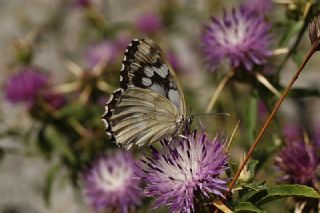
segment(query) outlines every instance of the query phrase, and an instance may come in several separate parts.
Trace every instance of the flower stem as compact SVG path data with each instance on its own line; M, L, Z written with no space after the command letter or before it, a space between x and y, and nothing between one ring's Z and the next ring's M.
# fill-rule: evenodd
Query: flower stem
M218 86L215 91L214 91L209 103L206 109L206 113L209 113L212 109L216 101L223 89L230 79L231 78L233 77L235 73L233 69L230 70L230 71L226 73L222 80L220 82Z
M301 73L303 69L310 59L315 52L319 49L320 43L320 37L319 37L316 42L314 42L311 48L307 54L303 62L295 74L290 81L288 86L286 88L282 95L275 105L272 111L264 123L260 131L253 144L247 153L243 161L237 171L234 177L228 187L228 189L225 194L226 198L230 193L237 180L252 154L254 150L260 141L262 137L281 105L284 100L287 96L293 85L298 78ZM218 213L218 209L213 212Z
M284 100L287 96L293 85L298 78L303 69L312 56L316 51L317 50L320 43L320 38L318 38L317 42L315 42L312 46L312 47L306 56L302 64L299 68L296 73L292 78L289 84L275 105L272 111L264 123L264 124L250 149L246 155L242 163L236 173L235 176L229 185L228 190L226 193L227 196L231 191L237 180L241 172L244 168L246 164L251 156L254 150L260 141L262 137L281 105Z

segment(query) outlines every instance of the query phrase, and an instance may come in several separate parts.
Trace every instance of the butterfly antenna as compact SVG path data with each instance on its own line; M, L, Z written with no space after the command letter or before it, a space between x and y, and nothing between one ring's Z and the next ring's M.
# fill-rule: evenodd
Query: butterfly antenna
M231 114L227 113L219 113L214 112L210 113L202 113L190 115L193 117L196 116L211 115L218 115L231 116Z

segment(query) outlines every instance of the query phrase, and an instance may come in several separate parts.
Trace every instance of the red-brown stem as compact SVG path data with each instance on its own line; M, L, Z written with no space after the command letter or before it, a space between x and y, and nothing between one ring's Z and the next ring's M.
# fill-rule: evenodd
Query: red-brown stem
M280 98L275 105L272 111L266 120L257 137L250 149L247 153L245 157L237 171L233 179L229 185L228 188L227 192L225 193L225 197L227 197L231 191L236 182L245 166L246 165L254 150L260 141L262 137L281 105L284 100L287 96L293 85L298 78L303 69L314 53L316 52L320 45L320 38L318 38L318 39L312 46L312 47L306 56L303 62L299 68L296 73L292 78L289 84L285 90ZM216 209L215 213L219 211Z

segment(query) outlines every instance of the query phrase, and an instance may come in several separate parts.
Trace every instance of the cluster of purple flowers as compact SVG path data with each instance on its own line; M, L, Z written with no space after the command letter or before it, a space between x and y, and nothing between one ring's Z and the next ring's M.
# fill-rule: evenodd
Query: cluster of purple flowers
M107 209L118 212L129 212L142 203L143 196L155 198L154 207L167 206L171 212L194 212L198 201L198 195L207 198L214 196L224 198L223 192L227 189L227 180L220 177L228 168L227 162L228 158L222 139L217 137L212 140L203 132L192 131L187 133L182 137L176 137L170 143L166 140L161 140L161 149L150 146L151 154L137 162L129 152L119 151L115 153L99 157L83 174L84 193L90 206L97 212L101 212ZM255 0L248 0L247 3L224 13L222 18L212 17L211 22L206 25L202 34L202 51L210 68L214 69L226 58L233 69L239 68L251 71L258 65L264 65L271 54L269 47L271 43L271 37L269 33L270 26L266 20L265 15L271 7L271 1ZM298 184L304 184L317 188L320 177L317 171L320 165L319 145L305 142L299 129L289 128L286 137L287 142L276 158L275 163L278 170L283 174L282 181ZM40 98L56 109L64 105L64 98L60 95L50 92L50 83L46 75L34 68L27 68L10 77L6 83L5 88L6 98L13 103L22 102L32 105ZM128 42L124 39L117 41L106 40L90 46L86 52L86 59L89 67L93 68L102 63L112 64ZM135 23L138 31L144 33L151 34L163 28L161 17L152 13L148 13L140 15ZM175 69L179 69L181 65L173 52L169 52L169 60ZM79 0L74 2L81 8L89 7L91 3L87 0ZM265 117L266 112L265 105L261 101L260 105L261 117ZM140 187L144 184L144 190Z
M125 211L138 205L142 195L155 198L154 207L168 206L171 212L191 212L195 210L198 192L205 197L217 196L223 198L223 193L226 189L226 180L220 178L227 168L227 157L221 139L217 137L212 141L203 133L199 133L195 131L187 133L183 138L176 138L169 143L165 140L161 142L162 149L151 147L152 154L143 158L141 164L134 164L132 159L122 158L123 154L102 158L97 161L85 175L85 191L90 204L95 210L100 211L106 208L117 208L121 205L120 211ZM250 72L255 65L263 65L270 54L269 47L271 39L269 32L270 27L263 16L271 5L270 1L261 5L261 1L256 0L225 13L222 19L213 17L211 22L206 27L202 36L203 51L210 67L215 69L223 59L228 59L232 68L244 68ZM88 59L94 67L102 58L113 61L115 49L108 41L91 48L88 52ZM152 33L162 28L163 24L159 16L149 13L137 17L136 24L138 31L146 33ZM180 66L175 56L171 53L172 63L176 68ZM144 192L137 190L142 182L136 181L139 177L145 185ZM115 181L115 174L119 177ZM260 5L256 9L254 5Z
M223 197L222 193L226 188L226 180L221 179L220 175L227 169L227 157L221 139L217 138L211 140L203 133L194 132L188 134L182 139L178 138L169 143L166 141L161 141L163 150L159 151L151 146L153 156L146 156L139 165L133 163L133 160L127 152L126 154L120 153L113 156L100 158L85 174L85 193L91 205L95 210L100 211L107 208L117 208L121 207L122 212L133 206L138 205L142 195L139 189L139 177L147 185L143 194L155 198L155 207L164 206L169 206L171 212L181 211L182 212L188 212L193 211L196 200L196 192L200 191L202 195L208 197L214 195Z

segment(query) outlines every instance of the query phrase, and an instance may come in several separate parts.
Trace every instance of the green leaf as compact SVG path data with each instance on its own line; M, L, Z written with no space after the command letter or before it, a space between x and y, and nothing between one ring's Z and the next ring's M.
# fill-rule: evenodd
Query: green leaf
M255 182L244 184L242 186L243 188L252 190L256 191L259 191L263 189L267 189L266 186L265 181L261 181L259 182Z
M52 188L54 179L60 169L60 164L57 164L53 166L52 167L48 172L46 177L45 184L43 192L43 197L45 201L45 202L48 206L50 205L50 201L52 192Z
M265 213L265 211L264 210L259 208L253 204L249 202L240 202L238 203L237 203L234 209L234 212L237 213Z
M261 205L265 204L274 200L280 199L288 197L296 197L313 198L318 199L320 198L320 194L312 188L307 186L295 184L290 185L286 184L282 184L284 185L279 185L268 189L267 191L268 191L267 195L262 198L257 204Z
M243 201L249 201L255 203L259 201L263 197L267 194L267 188L264 181L259 183L254 182L254 183L247 184L243 184L242 186L243 190L246 190L247 192L242 194L241 199Z
M45 136L48 141L52 144L53 148L57 151L71 163L74 163L76 159L75 158L74 154L70 148L67 140L63 135L59 134L59 132L52 126L48 126L45 131Z
M51 154L53 148L51 143L49 141L45 135L46 128L47 126L45 125L43 126L42 126L37 135L36 144L37 148L40 150L41 154L43 154L46 158L50 158Z

